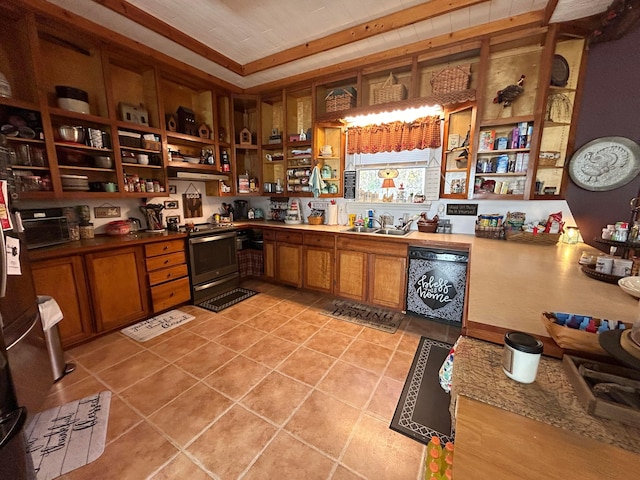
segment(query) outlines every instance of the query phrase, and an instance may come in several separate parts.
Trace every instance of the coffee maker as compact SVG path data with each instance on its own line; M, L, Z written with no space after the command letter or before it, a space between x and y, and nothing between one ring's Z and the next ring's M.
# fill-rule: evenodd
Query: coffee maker
M234 206L235 204L234 213L234 219L240 220L244 220L248 219L248 202L245 200L234 200Z

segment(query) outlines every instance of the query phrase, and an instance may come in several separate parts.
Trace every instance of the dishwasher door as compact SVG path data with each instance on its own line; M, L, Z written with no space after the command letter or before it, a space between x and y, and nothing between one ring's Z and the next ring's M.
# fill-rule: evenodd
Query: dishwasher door
M426 247L417 247L409 246L409 263L407 279L407 289L406 308L407 312L438 321L461 326L464 312L468 259L468 252Z

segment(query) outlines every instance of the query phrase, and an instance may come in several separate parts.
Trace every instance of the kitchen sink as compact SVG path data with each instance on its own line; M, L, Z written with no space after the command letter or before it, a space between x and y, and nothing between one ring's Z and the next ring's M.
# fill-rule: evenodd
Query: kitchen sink
M405 236L407 235L411 232L399 229L393 229L381 228L383 229L379 229L374 232L376 234L384 235L397 236Z
M360 233L375 233L379 230L378 228L374 228L361 226L355 226L345 230L345 232Z

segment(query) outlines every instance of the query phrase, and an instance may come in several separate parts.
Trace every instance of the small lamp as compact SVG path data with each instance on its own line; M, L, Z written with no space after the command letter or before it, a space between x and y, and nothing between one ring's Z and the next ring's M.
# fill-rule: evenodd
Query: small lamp
M394 197L393 192L390 196L389 191L390 188L395 188L395 184L392 178L385 178L382 184L382 188L386 188L387 193L383 196L383 202L393 202Z
M573 226L569 227L566 227L565 230L563 237L563 242L567 244L574 244L578 243L580 237L580 233L578 228Z

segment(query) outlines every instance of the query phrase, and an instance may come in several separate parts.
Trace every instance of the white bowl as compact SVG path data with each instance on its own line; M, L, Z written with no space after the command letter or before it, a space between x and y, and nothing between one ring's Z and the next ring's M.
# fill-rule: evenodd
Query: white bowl
M88 103L80 100L69 98L58 98L57 100L58 106L62 109L79 113L90 114L90 107Z
M201 160L199 157L193 157L185 156L184 159L187 162L193 164L199 164Z
M630 276L628 277L624 277L618 280L618 284L623 291L628 294L636 298L640 298L640 276Z

